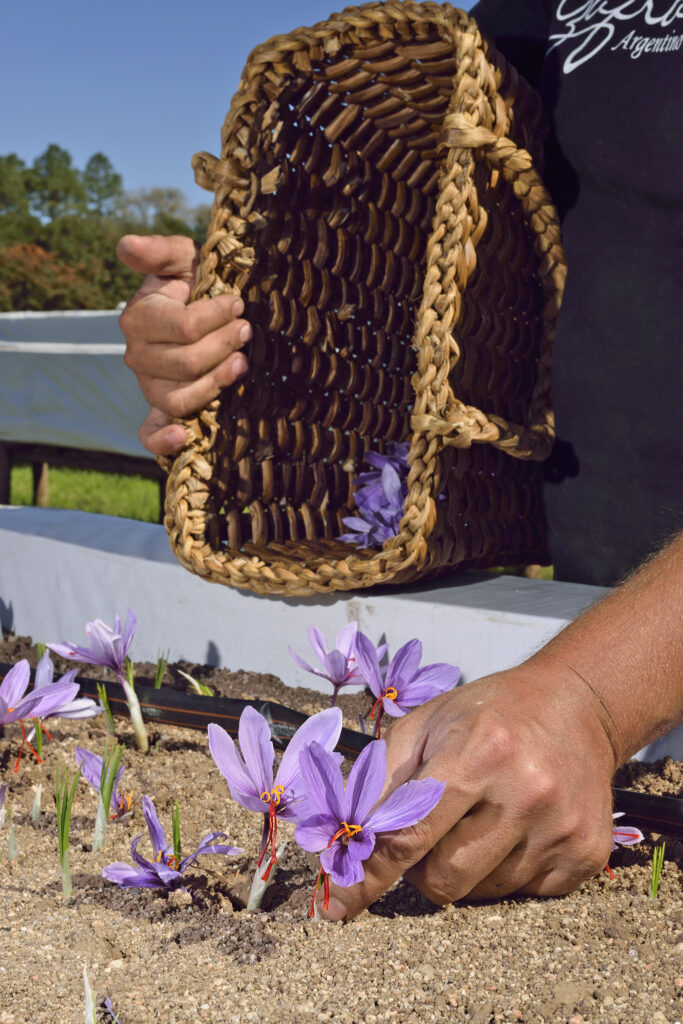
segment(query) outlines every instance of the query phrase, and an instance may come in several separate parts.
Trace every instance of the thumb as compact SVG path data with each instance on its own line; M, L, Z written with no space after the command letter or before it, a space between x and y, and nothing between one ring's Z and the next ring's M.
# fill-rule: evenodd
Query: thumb
M124 235L117 245L117 256L125 265L138 272L163 277L193 278L199 257L199 247L191 238L183 236L142 235Z

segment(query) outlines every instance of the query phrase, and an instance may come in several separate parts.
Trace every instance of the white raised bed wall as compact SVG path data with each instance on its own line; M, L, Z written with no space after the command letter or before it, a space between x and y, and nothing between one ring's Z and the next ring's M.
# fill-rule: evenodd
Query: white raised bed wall
M3 627L36 640L83 642L85 622L98 617L111 624L116 611L122 616L132 607L140 622L131 653L134 659L154 661L160 651L170 651L170 658L276 674L288 684L324 688L324 684L298 668L287 652L290 645L307 660L315 661L306 637L307 626L315 623L331 644L340 627L353 620L374 642L387 641L391 653L416 635L423 641L424 662L445 661L460 665L466 681L518 664L603 594L601 588L486 574L455 577L449 581L305 599L264 597L203 581L182 568L171 553L163 526L78 512L49 509L0 507L0 617ZM683 727L640 754L683 757Z

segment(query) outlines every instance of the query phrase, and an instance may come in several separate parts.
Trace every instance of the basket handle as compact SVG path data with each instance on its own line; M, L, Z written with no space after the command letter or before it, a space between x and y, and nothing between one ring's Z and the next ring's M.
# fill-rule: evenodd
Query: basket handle
M456 177L461 179L463 170L458 151L470 151L474 160L483 158L510 183L523 208L525 216L533 232L535 249L541 261L540 269L545 298L543 311L545 344L539 358L538 379L531 398L529 426L512 424L497 415L488 415L454 397L447 379L460 354L455 338L448 336L453 360L443 360L445 371L438 374L439 380L423 381L433 396L439 396L443 408L444 384L446 388L445 416L434 415L425 408L426 393L410 420L413 431L443 438L443 443L459 448L469 448L472 443L490 443L516 458L541 461L549 455L554 442L554 419L550 403L550 372L552 340L560 307L566 274L558 219L548 193L534 167L531 155L507 137L498 136L488 129L477 125L467 113L455 112L445 118L440 145L450 149L442 191L442 196ZM444 340L435 339L430 330L436 321L433 307L426 334L416 340L419 349L441 347ZM426 275L425 301L428 297L430 270L434 271L433 284L437 285L439 252L434 255ZM485 213L478 209L479 221L472 234L477 241L486 226ZM464 272L466 281L474 266L473 249L469 249L472 260Z

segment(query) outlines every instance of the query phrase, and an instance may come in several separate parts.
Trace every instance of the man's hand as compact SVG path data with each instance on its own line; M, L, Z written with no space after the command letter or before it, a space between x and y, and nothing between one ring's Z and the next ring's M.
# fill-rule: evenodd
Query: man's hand
M481 679L443 695L394 722L388 735L386 795L408 779L430 776L446 782L445 794L433 812L416 826L378 839L373 854L365 864L365 881L351 888L332 887L328 918L338 920L355 916L403 875L435 903L442 904L466 897L475 899L498 898L514 892L542 895L565 894L606 865L611 845L611 780L616 767L612 748L600 720L600 707L594 695L561 666L548 675L529 665Z
M141 287L125 308L119 322L127 344L124 361L135 373L144 396L152 407L139 432L142 444L155 455L172 455L182 447L186 439L185 429L170 419L185 417L199 410L247 371L247 358L240 350L252 335L250 324L240 318L244 309L242 301L234 296L224 295L194 303L189 302L199 251L192 239L180 236L128 236L121 238L116 253L127 266L147 275Z

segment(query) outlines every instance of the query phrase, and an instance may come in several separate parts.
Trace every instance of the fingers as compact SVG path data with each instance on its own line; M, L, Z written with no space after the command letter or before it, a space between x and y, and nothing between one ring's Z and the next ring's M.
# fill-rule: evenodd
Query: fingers
M155 275L163 277L181 277L191 279L194 275L199 256L199 247L192 239L182 236L170 236L152 235L148 236L124 235L117 245L117 256L126 265L134 270L147 275Z
M196 302L185 306L156 293L136 305L127 307L121 315L120 326L128 342L125 358L126 364L137 374L146 374L170 380L193 380L214 368L230 354L242 348L252 335L252 328L246 321L234 318L244 309L242 300L235 296L220 296L210 300Z
M147 401L158 411L168 417L183 419L193 415L217 397L223 389L229 386L245 374L249 366L246 358L240 351L230 355L217 366L196 380L188 381L169 380L138 374L138 382ZM157 452L154 454L167 454L164 452Z
M153 455L172 456L182 449L187 440L187 431L181 425L172 423L170 417L156 408L152 408L140 427L138 436L146 449Z
M470 810L477 798L464 790L459 791L455 782L451 780L439 803L430 814L413 826L382 836L378 836L371 858L364 862L365 878L358 884L345 888L331 884L330 889L330 903L327 911L323 911L325 918L335 921L353 917L373 902L411 868L425 857L451 829L452 825ZM444 764L435 759L427 765L423 766L412 777L449 778Z

